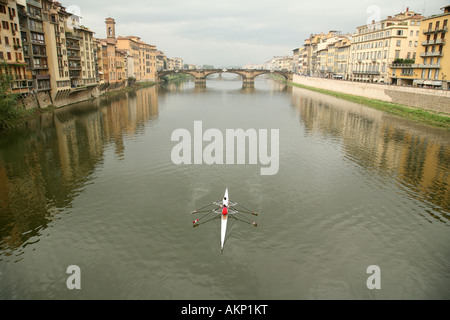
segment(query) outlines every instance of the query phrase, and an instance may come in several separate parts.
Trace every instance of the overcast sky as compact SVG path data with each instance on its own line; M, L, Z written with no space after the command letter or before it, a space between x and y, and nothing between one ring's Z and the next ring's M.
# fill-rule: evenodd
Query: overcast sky
M216 67L239 66L249 63L262 63L269 60L274 56L292 55L292 50L301 46L304 40L311 34L335 30L353 33L357 27L365 24L369 21L386 17L407 10L419 12L426 16L441 13L440 7L450 4L448 0L319 0L166 0L76 0L62 0L61 3L67 8L79 8L82 19L81 23L91 29L98 38L106 38L105 18L112 17L116 22L116 36L125 35L134 35L164 51L168 57L182 57L185 63L202 65L209 64Z

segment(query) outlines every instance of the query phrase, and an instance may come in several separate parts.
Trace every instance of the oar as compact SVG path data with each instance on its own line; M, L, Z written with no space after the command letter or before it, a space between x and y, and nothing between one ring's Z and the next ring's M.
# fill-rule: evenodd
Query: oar
M200 222L201 223L196 223L192 226L194 227L197 227L203 224L205 224L209 222L220 218L220 216L216 216L208 220Z
M218 208L215 209L210 211L210 212L203 216L198 219L194 220L193 223L194 224L198 222L200 220L207 216L213 212L215 212L213 211L217 209Z
M191 212L193 214L199 212L199 211L208 207L212 205L214 205L214 203L210 204L209 204L203 207Z
M247 213L254 214L252 215L258 216L258 213L255 212L247 208L246 208L243 206L239 204L236 204L236 206L238 206L248 211Z
M247 221L242 220L237 218L233 216L230 216L233 218L237 220L238 221L242 221L240 222L251 224L255 226L256 227L257 227L257 223L253 221L252 221L241 215L240 216L244 217Z
M256 227L257 225L257 223L251 220L239 213L239 211L235 211L235 213L247 220L248 222Z

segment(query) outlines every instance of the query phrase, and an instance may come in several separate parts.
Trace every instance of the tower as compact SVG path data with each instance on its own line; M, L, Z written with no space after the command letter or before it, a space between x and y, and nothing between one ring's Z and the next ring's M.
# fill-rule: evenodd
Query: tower
M105 22L106 24L106 31L107 39L114 39L116 38L115 33L115 20L112 18L106 18Z

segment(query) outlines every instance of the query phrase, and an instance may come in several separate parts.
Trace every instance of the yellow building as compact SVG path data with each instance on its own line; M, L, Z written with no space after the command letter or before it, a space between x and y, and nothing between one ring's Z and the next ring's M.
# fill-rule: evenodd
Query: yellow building
M429 86L438 88L449 89L450 75L450 44L447 44L448 38L448 28L450 17L450 5L442 8L443 13L439 15L433 16L422 20L419 40L420 46L418 52L416 62L418 63L414 65L414 84L421 86Z
M342 79L347 79L348 67L350 53L351 43L351 37L346 37L339 40L335 45L334 68L333 78Z
M96 71L97 83L100 84L104 84L105 82L105 73L103 59L103 47L102 42L100 39L94 38L94 56L96 60L95 71Z
M373 21L369 24L358 27L356 32L353 36L353 41L351 49L349 76L349 80L369 82L397 83L396 73L390 73L389 68L394 62L405 60L415 60L419 40L420 26L423 16L407 9L407 11L398 14L393 17L389 16L385 19L377 22Z
M80 52L82 72L81 73L81 79L80 84L84 86L93 86L97 85L96 78L96 73L95 68L96 62L96 57L95 52L96 48L94 44L94 38L93 36L94 32L83 26L78 27L80 28L74 28L74 34L80 38Z
M8 0L2 0L0 3L0 73L6 73L12 77L11 90L14 93L21 93L28 92L32 82L27 80L31 78L31 73L27 72L27 63L25 63L22 43L21 38L19 14L26 14L19 10L16 1Z
M139 37L133 36L121 36L117 38L117 48L125 51L129 53L133 59L134 63L134 70L129 70L129 75L135 77L137 82L144 81L155 81L156 77L156 47L148 44L142 41Z
M107 30L106 49L106 54L104 54L104 65L105 81L112 83L123 81L130 77L134 78L138 81L156 81L156 76L157 63L156 56L156 47L141 41L140 37L132 36L120 36L116 38L115 27L115 21L112 17L105 20ZM108 70L106 71L106 66Z

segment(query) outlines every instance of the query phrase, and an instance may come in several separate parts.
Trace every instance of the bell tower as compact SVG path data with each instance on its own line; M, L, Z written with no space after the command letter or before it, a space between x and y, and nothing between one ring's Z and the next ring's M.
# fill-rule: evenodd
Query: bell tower
M106 31L107 39L114 39L114 41L116 37L115 34L115 20L112 18L106 18L105 22L106 24Z

